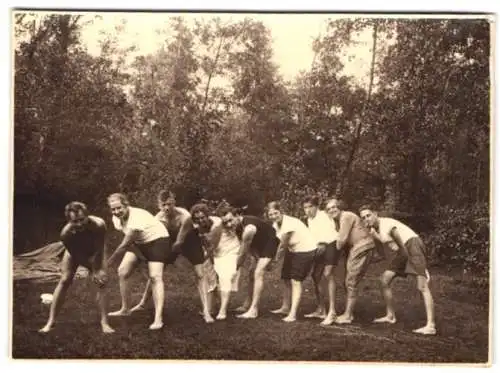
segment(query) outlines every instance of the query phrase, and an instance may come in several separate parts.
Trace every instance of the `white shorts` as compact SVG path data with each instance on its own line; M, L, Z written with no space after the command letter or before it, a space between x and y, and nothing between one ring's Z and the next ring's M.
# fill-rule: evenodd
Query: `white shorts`
M214 257L214 267L216 274L217 272L219 287L220 291L229 292L237 292L238 290L239 275L240 271L236 271L238 255L230 254L219 257Z

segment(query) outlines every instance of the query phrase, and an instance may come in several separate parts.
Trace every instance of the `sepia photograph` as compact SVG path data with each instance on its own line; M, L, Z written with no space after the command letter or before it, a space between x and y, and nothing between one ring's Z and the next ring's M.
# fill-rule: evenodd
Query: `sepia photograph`
M124 11L11 9L12 109L12 176L10 350L12 360L51 359L196 361L456 364L486 366L491 364L492 307L491 302L491 174L495 14L220 11Z

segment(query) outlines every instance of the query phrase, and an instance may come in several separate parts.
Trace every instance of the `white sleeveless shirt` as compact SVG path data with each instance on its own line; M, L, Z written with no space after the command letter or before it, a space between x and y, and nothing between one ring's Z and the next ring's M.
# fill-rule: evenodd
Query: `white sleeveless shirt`
M396 228L404 244L406 244L410 239L418 236L413 230L406 225L399 221L391 218L381 217L379 219L379 234L382 242L390 244L395 242L391 236L390 233L393 228Z

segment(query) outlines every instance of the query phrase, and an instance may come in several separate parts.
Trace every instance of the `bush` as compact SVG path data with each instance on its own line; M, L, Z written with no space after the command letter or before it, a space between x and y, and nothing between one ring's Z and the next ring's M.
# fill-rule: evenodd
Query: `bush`
M489 274L489 247L490 243L489 232L489 206L485 204L470 207L458 208L447 207L438 209L434 215L434 220L435 228L430 234L422 235L430 252L430 259L449 268L459 268L465 273L473 275L474 277L487 278Z

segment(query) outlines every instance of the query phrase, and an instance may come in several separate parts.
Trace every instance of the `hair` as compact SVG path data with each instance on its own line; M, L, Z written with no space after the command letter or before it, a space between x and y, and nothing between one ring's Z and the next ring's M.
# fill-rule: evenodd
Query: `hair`
M303 199L303 204L309 203L316 207L320 206L319 205L319 197L314 195L312 195Z
M217 211L219 216L221 217L226 215L226 214L230 213L234 215L238 215L240 214L240 210L234 207L227 205L229 206L224 206L220 207Z
M114 193L110 195L109 195L107 199L108 203L112 200L117 199L119 199L121 203L125 206L129 206L129 202L127 198L124 194L120 193Z
M84 215L88 215L88 211L87 207L84 203L77 201L72 201L65 206L65 216L68 220L70 217L70 213L79 214L77 213L81 211Z
M198 203L194 205L191 208L190 212L191 216L194 216L196 213L201 212L205 214L205 216L209 216L210 214L210 210L207 204L203 203Z
M358 211L359 213L364 210L369 210L373 212L377 212L377 208L376 210L371 204L363 204L363 205L359 207Z
M341 199L337 198L331 198L326 202L325 207L333 201L335 201L337 206L340 210L345 210L346 206L345 202Z
M164 202L168 200L169 199L175 199L176 198L175 193L169 190L161 190L158 194L158 200L162 202Z
M272 201L267 204L267 208L266 210L268 211L272 209L280 211L282 211L282 207L280 202L278 201Z

